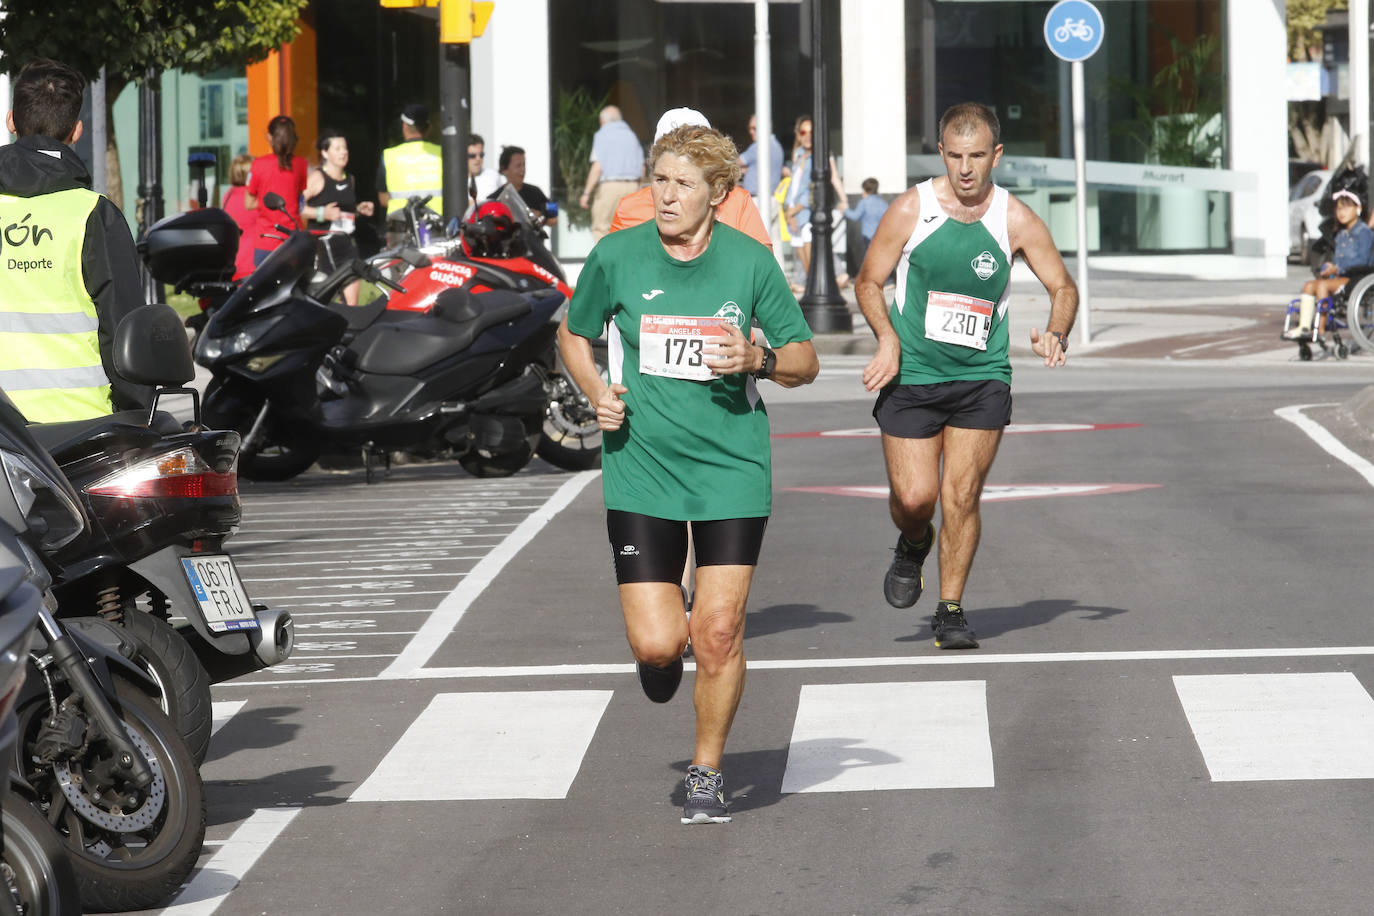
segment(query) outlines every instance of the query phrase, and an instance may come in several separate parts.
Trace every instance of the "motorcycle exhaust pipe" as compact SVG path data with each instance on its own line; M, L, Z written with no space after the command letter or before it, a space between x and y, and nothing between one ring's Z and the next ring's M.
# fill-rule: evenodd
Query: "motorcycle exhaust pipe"
M284 661L289 657L294 647L294 621L289 611L260 605L254 606L261 628L249 632L250 643L258 659L266 666L271 666Z

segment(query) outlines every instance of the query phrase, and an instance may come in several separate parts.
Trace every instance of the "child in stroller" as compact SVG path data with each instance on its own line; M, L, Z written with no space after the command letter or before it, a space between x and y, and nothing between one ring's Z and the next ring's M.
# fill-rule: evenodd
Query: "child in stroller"
M1316 278L1306 282L1295 307L1291 304L1285 322L1284 338L1305 345L1309 341L1321 343L1333 295L1349 282L1352 274L1363 274L1374 268L1374 232L1361 218L1364 208L1363 202L1355 190L1337 190L1332 196L1337 223L1340 227L1334 238L1334 252L1331 259L1321 265ZM1318 316L1318 302L1325 306ZM1297 315L1296 326L1291 322L1295 311Z

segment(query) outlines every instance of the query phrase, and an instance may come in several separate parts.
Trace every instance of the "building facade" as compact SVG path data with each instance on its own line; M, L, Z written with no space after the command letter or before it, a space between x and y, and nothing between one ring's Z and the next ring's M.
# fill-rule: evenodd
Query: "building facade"
M1219 277L1282 276L1286 269L1287 130L1284 7L1282 0L1096 0L1105 24L1104 44L1085 64L1088 248L1094 268ZM872 176L887 197L942 169L936 148L938 115L955 101L976 100L993 106L1001 120L1005 153L996 177L1044 218L1063 252L1077 250L1069 66L1051 55L1043 36L1049 0L823 0L828 138L851 196ZM471 45L471 128L485 138L492 168L503 144L527 150L527 181L544 188L563 208L554 246L566 263L584 258L592 239L576 203L597 108L613 102L647 147L660 112L679 105L698 108L743 147L755 101L756 20L754 3L699 0L499 0L485 33ZM315 2L309 20L310 54L295 54L297 63L274 91L256 90L244 74L164 80L164 123L181 125L164 133L167 193L169 213L187 196L186 153L196 146L231 154L254 146L255 126L313 93L315 105L300 151L309 157L315 128L334 127L348 136L361 192L371 192L380 150L399 139L398 112L406 102L423 101L438 115L438 28L432 14L381 8L375 0ZM775 135L789 152L797 117L813 112L813 69L798 2L774 2L768 9L769 93ZM137 136L131 98L117 123L128 173ZM299 62L314 57L314 73Z

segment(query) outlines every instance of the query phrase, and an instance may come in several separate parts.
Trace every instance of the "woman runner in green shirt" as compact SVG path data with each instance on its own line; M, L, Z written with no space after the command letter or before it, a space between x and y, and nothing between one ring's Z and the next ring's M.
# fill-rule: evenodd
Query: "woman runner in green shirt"
M697 666L694 695L697 718L696 745L687 777L682 823L728 822L720 765L724 745L744 684L743 628L746 602L771 504L771 463L767 415L757 393L756 379L770 379L789 388L811 382L819 369L809 329L777 263L765 246L714 219L714 209L739 179L738 153L730 139L709 128L685 125L657 140L649 157L655 220L602 238L589 256L559 334L561 354L574 380L596 406L603 439L603 489L627 635L646 694L657 703L670 700L682 676L682 656L690 638ZM697 553L697 586L689 622L679 586L691 524ZM606 333L609 341L609 384L596 371L590 341ZM754 345L746 330L757 320L769 344Z

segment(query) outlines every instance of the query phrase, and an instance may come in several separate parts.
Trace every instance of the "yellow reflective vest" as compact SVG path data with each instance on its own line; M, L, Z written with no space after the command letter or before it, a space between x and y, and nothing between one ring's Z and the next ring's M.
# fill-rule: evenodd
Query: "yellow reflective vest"
M112 413L111 387L100 358L97 311L83 280L82 255L88 219L101 196L92 191L78 188L26 198L0 194L0 385L30 422L57 422L87 419Z
M387 209L388 217L403 209L408 198L421 197L428 195L432 197L427 207L442 216L443 196L442 173L442 157L440 145L419 140L405 142L384 150L383 155L387 192L390 196Z

